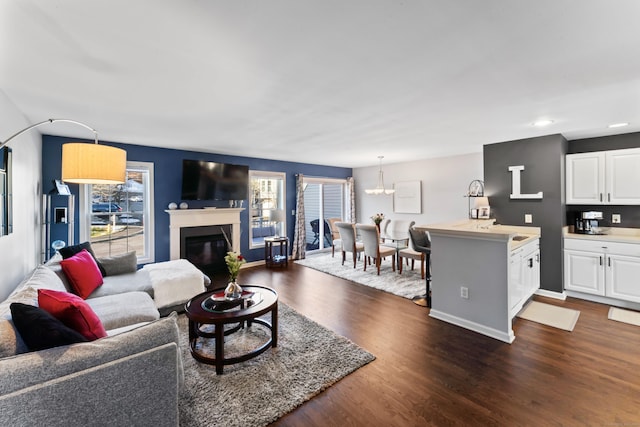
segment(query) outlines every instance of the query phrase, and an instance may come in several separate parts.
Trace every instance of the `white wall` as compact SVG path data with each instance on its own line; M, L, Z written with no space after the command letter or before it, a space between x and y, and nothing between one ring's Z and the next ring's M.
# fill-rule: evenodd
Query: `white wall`
M483 179L483 153L473 153L464 155L393 164L387 164L383 162L384 182L386 188L392 188L395 182L420 180L422 185L422 214L415 214L393 213L393 195L381 196L368 195L364 193L364 188L375 188L377 184L379 166L353 169L356 192L356 213L358 222L367 223L372 223L370 216L376 213L383 213L385 217L394 220L415 220L417 225L422 225L467 218L467 200L464 196L467 192L469 183L475 179Z
M35 130L17 137L9 143L13 156L13 233L6 236L0 236L0 300L4 299L22 279L27 274L38 264L40 251L40 230L39 225L41 174L41 150L42 140L39 132ZM4 92L0 91L0 140L4 141L12 135L31 124L7 97Z

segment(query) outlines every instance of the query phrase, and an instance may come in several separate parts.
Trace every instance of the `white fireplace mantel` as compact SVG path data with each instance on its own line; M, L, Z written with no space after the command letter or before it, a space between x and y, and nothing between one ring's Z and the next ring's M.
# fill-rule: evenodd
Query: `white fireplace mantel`
M230 224L232 227L232 245L234 250L240 251L240 214L245 208L205 208L201 209L187 209L165 210L170 216L170 260L180 259L180 228L193 227Z

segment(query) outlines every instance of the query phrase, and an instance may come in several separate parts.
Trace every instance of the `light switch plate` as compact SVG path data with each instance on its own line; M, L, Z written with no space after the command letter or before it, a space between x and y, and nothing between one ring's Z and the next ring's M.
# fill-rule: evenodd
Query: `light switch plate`
M612 222L613 224L617 224L621 223L621 214L612 214Z
M532 214L525 214L525 217L524 222L528 224L532 223Z

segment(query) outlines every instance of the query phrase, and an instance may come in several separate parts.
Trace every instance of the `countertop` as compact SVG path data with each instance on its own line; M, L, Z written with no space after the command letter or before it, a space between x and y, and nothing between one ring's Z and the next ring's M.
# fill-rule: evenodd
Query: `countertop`
M416 226L416 228L424 229L432 233L439 233L471 238L478 238L490 240L501 240L508 241L511 249L516 249L536 239L540 238L540 227L496 225L494 220L473 220L469 219L452 222Z
M599 241L640 244L640 228L605 227L601 229L605 234L598 235L580 234L572 232L573 226L563 227L563 237L566 238L586 240Z

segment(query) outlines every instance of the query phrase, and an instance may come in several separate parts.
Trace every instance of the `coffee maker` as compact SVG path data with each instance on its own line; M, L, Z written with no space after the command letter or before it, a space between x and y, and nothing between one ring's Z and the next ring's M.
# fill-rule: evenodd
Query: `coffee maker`
M596 211L584 211L578 213L575 222L574 232L581 234L602 234L599 227L599 220L603 220L603 216L602 212Z

